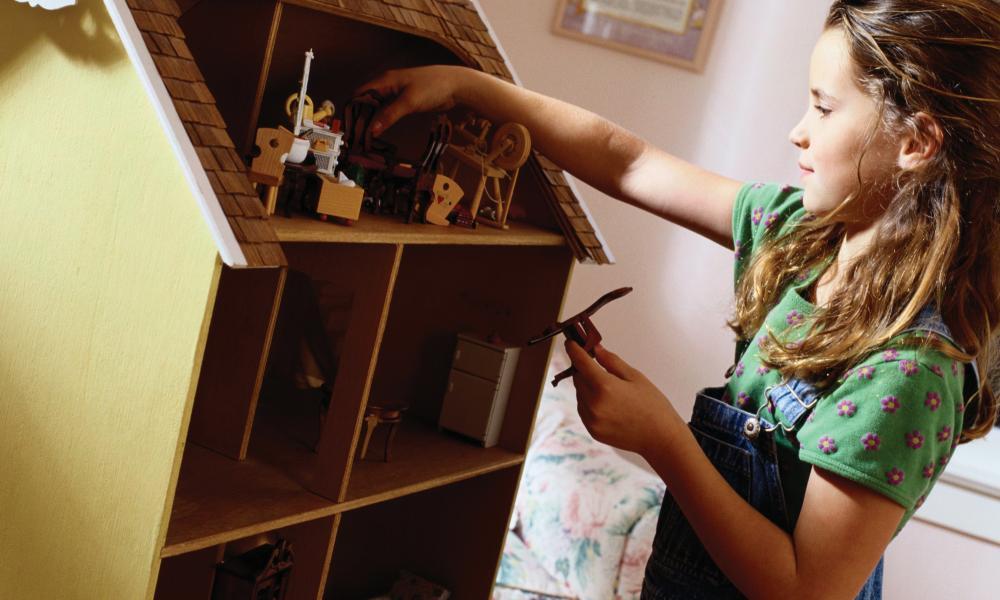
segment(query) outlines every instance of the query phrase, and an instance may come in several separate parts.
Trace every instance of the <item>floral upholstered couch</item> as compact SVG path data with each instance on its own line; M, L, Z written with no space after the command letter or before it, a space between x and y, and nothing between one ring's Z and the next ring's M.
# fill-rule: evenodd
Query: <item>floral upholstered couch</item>
M564 380L556 389L547 384L542 397L494 590L493 600L530 600L556 598L572 598L601 600L639 598L646 560L650 553L664 487L658 476L633 464L610 447L593 440L578 417L572 380ZM569 363L563 354L557 353L550 366L548 380Z

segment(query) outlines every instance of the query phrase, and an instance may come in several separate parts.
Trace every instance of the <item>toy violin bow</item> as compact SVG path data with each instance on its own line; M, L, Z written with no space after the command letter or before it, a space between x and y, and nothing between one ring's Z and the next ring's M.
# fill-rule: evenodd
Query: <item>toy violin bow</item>
M541 335L529 340L526 344L531 345L541 342L561 333L582 347L589 355L594 356L594 348L602 339L601 335L592 322L590 317L607 304L626 295L632 291L633 287L623 287L605 294L585 310L565 320L548 327ZM564 379L570 377L577 371L572 366L553 377L552 385L555 386Z

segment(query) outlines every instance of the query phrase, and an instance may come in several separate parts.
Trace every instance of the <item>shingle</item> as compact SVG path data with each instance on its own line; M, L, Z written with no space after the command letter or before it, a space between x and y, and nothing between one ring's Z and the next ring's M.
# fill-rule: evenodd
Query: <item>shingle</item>
M170 15L136 9L132 9L132 13L138 27L142 31L153 32L160 33L176 37L183 38L184 34L174 17Z

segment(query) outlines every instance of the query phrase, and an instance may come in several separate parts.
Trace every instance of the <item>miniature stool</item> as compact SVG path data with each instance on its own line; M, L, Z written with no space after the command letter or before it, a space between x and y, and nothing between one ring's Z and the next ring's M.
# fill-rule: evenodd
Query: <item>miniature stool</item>
M366 429L360 453L360 459L364 461L369 443L376 427L381 424L389 424L389 430L386 437L383 462L389 462L391 458L391 444L398 426L402 419L402 412L408 407L399 405L383 405L369 404L366 410L364 420Z

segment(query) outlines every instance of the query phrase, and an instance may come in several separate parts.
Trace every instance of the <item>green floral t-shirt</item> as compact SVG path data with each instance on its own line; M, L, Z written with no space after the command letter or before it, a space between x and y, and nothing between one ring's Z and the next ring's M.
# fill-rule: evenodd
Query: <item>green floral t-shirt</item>
M891 342L889 346L873 354L848 371L835 385L824 391L814 409L792 438L778 428L778 443L796 453L800 461L821 467L882 494L906 508L897 533L922 503L946 465L962 431L964 366L933 350L902 347ZM732 404L751 412L757 412L765 401L765 389L780 382L780 374L762 365L760 345L769 328L779 337L788 327L805 323L816 308L801 295L819 273L803 273L786 291L754 338L738 344L735 367L725 389ZM733 215L733 236L735 247L735 277L737 282L766 237L784 233L807 214L802 204L802 190L793 187L757 183L744 185L736 198ZM791 425L780 412L773 414L765 407L761 413L765 419ZM790 482L799 498L804 495L806 479ZM790 340L802 335L800 329L788 334Z

